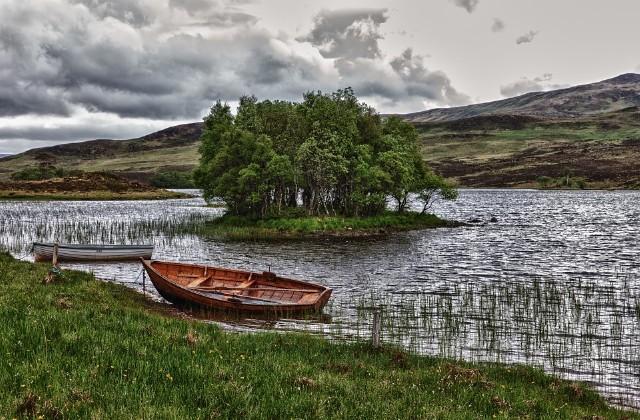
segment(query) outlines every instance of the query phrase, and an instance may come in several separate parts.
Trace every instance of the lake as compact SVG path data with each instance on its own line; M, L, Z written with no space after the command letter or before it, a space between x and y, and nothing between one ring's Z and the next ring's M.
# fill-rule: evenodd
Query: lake
M112 202L0 202L0 245L19 258L30 259L31 242L38 240L84 243L155 243L154 258L204 263L260 271L270 268L280 275L319 282L334 288L333 298L325 310L327 317L300 320L216 319L221 326L241 330L304 330L341 340L369 338L373 306L383 311L383 341L397 343L412 351L474 361L491 361L537 365L562 377L589 382L615 404L640 407L640 248L640 192L491 190L462 190L458 202L435 202L432 212L447 218L465 221L476 219L482 222L468 227L407 232L369 239L344 239L273 242L230 242L198 236L193 227L222 213L220 208L205 207L202 198L164 201ZM141 265L134 263L110 264L69 264L64 266L95 272L96 277L142 290ZM145 291L160 300L149 282ZM498 222L485 224L494 216Z

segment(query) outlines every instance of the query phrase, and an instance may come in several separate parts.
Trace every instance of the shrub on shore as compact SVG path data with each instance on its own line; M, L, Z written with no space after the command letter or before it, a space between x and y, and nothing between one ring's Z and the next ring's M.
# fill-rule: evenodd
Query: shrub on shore
M161 172L157 173L151 178L150 183L153 186L159 188L168 188L185 189L196 188L193 179L192 174L188 172L168 171L170 172Z
M61 178L67 176L78 176L83 174L83 172L79 170L67 170L63 168L50 165L39 165L41 166L28 167L13 173L10 178L15 181L33 181L46 180L54 178Z

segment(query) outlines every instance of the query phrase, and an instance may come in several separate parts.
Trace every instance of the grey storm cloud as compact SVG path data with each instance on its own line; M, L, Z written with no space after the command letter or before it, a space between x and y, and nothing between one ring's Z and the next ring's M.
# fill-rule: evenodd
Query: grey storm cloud
M472 13L478 5L479 4L479 0L451 0L456 6L461 7L467 10L467 12Z
M314 20L315 25L309 34L299 40L309 42L318 48L324 57L335 59L335 66L343 80L347 81L359 95L381 97L393 104L401 100L415 102L428 101L443 105L457 105L469 103L469 98L452 87L450 80L443 72L433 72L424 67L424 57L413 54L410 48L405 50L402 55L386 62L382 56L378 43L383 37L379 28L387 19L385 9L368 9L360 10L322 11Z
M407 104L423 108L427 103L445 106L467 103L469 98L455 89L445 73L427 69L423 58L408 49L398 57L386 59L380 48L381 27L388 19L386 9L324 11L315 17L311 31L304 38L293 39L258 27L256 18L238 9L246 0L171 0L164 2L137 0L8 0L0 3L0 15L3 23L0 29L0 118L36 115L67 120L78 124L58 124L52 129L40 127L36 118L22 126L0 127L0 139L31 139L43 142L118 135L126 138L125 119L161 124L169 120L199 119L214 100L232 101L245 94L253 94L262 98L299 99L305 91L317 89L327 91L350 86L364 99L375 97L378 103ZM121 124L112 131L104 115ZM101 119L92 119L94 115L102 115Z
M306 36L298 39L302 41L307 41L319 49L322 55L327 58L347 58L351 59L363 57L368 58L380 57L381 53L379 48L378 41L382 37L379 31L380 25L387 21L386 9L351 9L353 10L322 11L315 17L313 30Z
M519 44L531 43L538 34L538 31L530 30L530 31L520 36L516 39L516 44L521 45Z
M169 0L170 7L182 9L186 11L190 14L193 14L211 9L213 1L209 0Z
M67 102L49 92L47 86L40 84L33 84L17 86L8 86L0 82L0 116L16 116L26 114L46 114L62 116L66 116L70 115L70 110Z
M431 71L426 68L422 56L414 55L411 49L406 49L401 55L392 59L389 64L391 72L388 71L386 63L382 63L368 59L344 60L337 60L336 65L344 78L351 81L351 86L362 96L377 96L385 99L390 103L395 103L399 101L409 102L418 107L425 101L443 105L462 105L470 103L470 98L456 90L445 73L437 71Z
M225 27L232 27L242 25L255 24L259 20L254 16L244 12L234 7L237 4L244 4L240 1L227 0L227 6L215 0L169 0L169 7L175 9L186 11L185 12L195 19L189 25L196 26Z
M552 84L553 75L550 73L546 73L541 76L531 79L524 77L516 81L500 87L500 93L505 97L512 97L521 95L526 93L560 89L566 87L566 85L556 84Z
M439 71L431 72L424 66L423 57L413 54L412 49L406 49L401 56L394 58L391 62L391 66L405 83L406 92L411 96L423 97L435 102L453 105L463 105L470 102L470 98L453 88L450 80L445 73Z
M505 29L505 25L504 21L498 18L494 18L494 20L491 28L492 32L496 33L499 32L503 31Z
M248 19L241 19L237 27L229 27L228 20L219 25L231 33L216 37L185 33L170 34L164 37L148 36L135 26L160 13L151 9L139 14L137 2L103 2L105 7L95 7L96 0L84 0L73 4L58 0L69 7L63 12L52 13L44 8L16 1L0 6L3 22L0 32L0 98L0 116L31 114L67 115L74 106L80 106L92 112L108 112L124 117L163 119L174 118L198 118L214 99L232 100L246 93L268 96L296 97L313 86L307 82L310 78L319 83L325 83L313 60L286 51L269 32L255 28Z
M28 139L38 141L48 141L79 140L100 138L113 139L124 138L130 134L130 127L123 125L116 124L100 127L97 131L95 126L85 125L80 124L65 127L63 130L52 130L42 126L8 127L0 127L0 139Z

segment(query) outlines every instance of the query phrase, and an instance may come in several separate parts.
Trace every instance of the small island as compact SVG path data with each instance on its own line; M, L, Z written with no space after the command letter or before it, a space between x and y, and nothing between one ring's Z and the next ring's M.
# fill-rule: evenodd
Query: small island
M359 101L350 88L330 94L311 92L305 94L302 103L282 101L259 101L254 97L241 97L235 117L228 105L218 101L205 119L200 152L200 163L194 174L195 184L203 190L206 201L222 199L228 211L223 217L208 224L205 231L221 236L245 238L294 237L313 235L359 236L401 230L451 226L457 225L427 213L435 196L451 200L457 198L457 191L453 185L432 171L422 159L418 144L418 133L412 125L396 117L383 118L371 107ZM409 196L415 196L422 207L420 212L409 211ZM388 199L393 203L394 210L389 210Z

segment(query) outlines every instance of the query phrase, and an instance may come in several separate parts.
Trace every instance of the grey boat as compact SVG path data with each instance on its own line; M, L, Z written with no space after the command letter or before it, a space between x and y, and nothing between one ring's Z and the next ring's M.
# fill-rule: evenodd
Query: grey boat
M151 259L154 245L96 245L88 244L84 245L76 244L58 244L58 261L120 261L146 259ZM54 247L54 243L33 243L33 253L36 261L51 261L53 257Z

